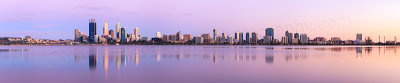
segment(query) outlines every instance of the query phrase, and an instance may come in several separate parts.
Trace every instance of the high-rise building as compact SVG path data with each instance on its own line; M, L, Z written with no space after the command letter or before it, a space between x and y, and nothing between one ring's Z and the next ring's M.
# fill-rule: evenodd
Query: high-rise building
M223 42L227 42L226 41L225 33L222 33L222 37L220 42L225 43Z
M135 27L134 30L134 37L136 38L141 37L139 35L139 31L138 27Z
M217 40L217 38L218 34L216 29L213 29L213 38L215 43Z
M274 29L272 28L267 28L266 31L265 36L271 36L273 40L274 38Z
M362 34L360 33L359 32L356 36L356 40L362 40Z
M239 32L235 32L234 40L235 38L235 40L239 40Z
M209 40L213 40L212 39L210 35L210 33L206 33L201 35L204 39L204 41L202 42L206 43L210 43L211 41Z
M286 36L284 37L282 37L281 42L281 44L288 44L289 42L288 41L288 37Z
M114 30L109 30L109 35L112 37L110 38L114 38Z
M307 35L308 34L301 34L300 37L300 43L303 44L307 44L309 39Z
M294 36L294 38L300 38L300 37L299 33L295 33Z
M108 24L108 22L106 20L103 27L103 35L109 35Z
M288 43L291 44L292 43L293 35L293 34L288 32L287 30L285 33L285 35L288 39Z
M116 34L115 34L117 39L120 39L121 37L121 32L119 24L119 20L116 25L116 32L115 30Z
M248 32L246 32L246 44L249 44L250 42L250 33Z
M251 43L257 43L258 39L258 34L256 32L252 32L252 36L251 41L252 39Z
M232 44L233 42L233 38L231 36L227 36L226 42Z
M361 33L357 33L355 43L358 44L363 44L364 42L362 40L362 34Z
M74 38L75 42L80 42L78 41L80 38L80 34L79 29L75 29L75 34L74 32L75 36Z
M127 42L127 35L126 28L124 27L122 28L121 29L121 42Z
M156 38L161 38L161 33L160 32L156 32Z
M203 42L204 40L205 39L201 36L197 36L195 37L194 37L193 41L194 39L194 43L199 44L205 43Z
M96 28L96 23L95 19L89 19L89 42L91 43L95 43Z
M180 41L182 36L180 31L176 33L176 40L173 41Z
M243 32L239 32L239 43L244 43L243 38Z

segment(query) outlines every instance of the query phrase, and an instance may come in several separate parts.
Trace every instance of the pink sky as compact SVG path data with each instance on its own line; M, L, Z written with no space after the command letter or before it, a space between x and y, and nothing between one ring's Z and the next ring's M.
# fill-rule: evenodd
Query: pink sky
M114 25L118 19L122 26L128 27L128 33L132 33L134 27L139 27L141 36L154 37L156 32L160 32L163 34L171 34L181 30L183 34L190 33L194 35L198 35L202 33L211 33L213 28L231 35L235 32L258 32L260 37L264 36L264 29L268 27L274 27L276 38L280 38L287 29L291 32L306 33L312 38L319 36L328 37L340 37L345 40L350 39L355 39L356 33L362 33L366 36L371 36L376 42L379 35L384 36L388 39L394 40L394 36L400 36L400 1L396 0L299 0L203 0L107 0L1 0L0 11L0 25L2 25L0 32L0 36L12 36L19 37L27 35L31 35L35 38L56 39L72 39L75 26L87 35L88 31L88 18L96 18L98 25L98 34L102 34L103 21L108 20L110 29L115 29Z

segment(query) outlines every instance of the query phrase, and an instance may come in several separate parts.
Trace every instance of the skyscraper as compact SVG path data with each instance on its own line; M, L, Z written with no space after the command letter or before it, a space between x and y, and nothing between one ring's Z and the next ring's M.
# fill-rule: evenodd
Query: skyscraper
M257 43L258 38L258 34L256 32L252 32L251 44L252 43Z
M249 44L250 42L250 33L248 32L246 32L246 44Z
M135 27L134 30L134 34L135 36L133 37L138 38L139 36L139 31L138 27Z
M239 43L243 43L243 32L239 32Z
M235 40L239 40L239 32L235 32L234 40L235 38Z
M115 30L116 34L115 34L118 40L119 39L121 38L121 32L119 24L119 20L116 25L116 32Z
M273 40L274 38L274 29L272 28L267 28L266 31L265 36L271 36Z
M96 23L95 19L89 19L89 39L88 39L90 43L94 43L95 42L94 39L95 41L96 29Z
M309 39L307 35L308 34L301 34L300 37L300 43L303 44L307 44Z
M74 38L75 42L79 42L78 41L80 37L80 34L79 29L75 29L75 34L74 32L75 36Z
M121 41L123 42L127 42L127 35L126 28L124 27L122 28L121 29Z
M300 37L299 33L295 33L294 36L294 38L299 38Z
M161 33L160 32L156 32L156 38L161 38Z
M299 33L295 33L294 36L294 38L293 38L291 43L294 44L298 44L300 40L300 36Z
M222 41L222 43L226 42L226 40L225 33L222 33L221 43Z
M108 22L106 20L103 27L103 35L109 35L108 24Z
M359 32L356 36L356 40L362 40L362 34L360 33Z
M215 43L216 43L218 34L216 29L213 29L213 38Z
M288 32L287 30L285 33L285 35L287 38L289 44L293 43L292 42L293 36L293 34Z
M181 32L180 31L176 33L176 40L173 41L180 41L182 36L181 37Z

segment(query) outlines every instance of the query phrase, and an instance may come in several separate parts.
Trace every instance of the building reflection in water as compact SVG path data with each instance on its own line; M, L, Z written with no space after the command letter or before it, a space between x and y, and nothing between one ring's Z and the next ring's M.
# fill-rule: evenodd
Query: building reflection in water
M356 47L356 56L357 60L361 60L362 58L362 48L360 47Z
M92 71L96 70L97 58L97 52L96 47L91 47L93 46L89 47L89 69Z
M157 62L160 62L161 58L161 55L160 50L157 50L156 54L156 58Z
M168 51L167 53L174 53L169 55L163 55L163 52L160 50L155 50L156 56L151 56L151 58L156 59L160 63L161 58L166 59L180 60L185 59L191 59L192 57L199 58L203 58L213 62L215 64L223 62L226 60L230 61L230 60L238 62L247 61L255 61L260 60L268 64L273 64L277 62L278 56L274 56L275 49L266 49L268 50L264 56L261 56L252 52L241 51L239 50L232 52L232 56L226 55L222 52L215 50L211 52L206 52L202 54L197 54L194 52L183 53L185 50L180 50L173 52ZM139 59L143 56L140 48L132 48L136 51L131 52L126 49L133 49L131 48L127 48L121 47L109 49L109 47L103 47L104 51L99 53L102 53L102 55L98 55L98 50L93 46L89 46L89 67L90 71L95 71L96 69L98 58L102 58L103 63L106 77L107 78L109 71L110 63L115 63L115 65L118 71L121 69L121 65L127 66L128 62L133 62L137 67L139 64ZM360 60L367 55L373 54L373 49L376 49L376 52L380 52L381 47L342 47L340 48L335 47L331 48L324 48L326 49L319 48L315 50L325 51L340 52L344 51L351 52L356 52L356 56L357 60ZM299 50L312 50L310 49L297 48L291 49L286 48L284 54L284 58L282 59L287 61L285 62L292 61L301 60L307 58L309 55L304 52L296 52ZM77 63L86 56L81 57L79 50L75 50L74 59L75 57L75 63ZM396 54L397 52L397 47L383 47L384 53L387 49L388 52ZM194 53L195 55L190 55ZM145 58L149 56L144 56ZM262 58L264 59L257 59ZM151 54L153 53L148 53Z
M108 70L109 58L108 47L105 47L104 50L104 61L103 59L105 72L105 77L108 78Z
M265 56L265 62L269 64L273 64L274 60L274 56Z
M136 66L140 65L139 64L139 49L137 47L136 50L134 60Z

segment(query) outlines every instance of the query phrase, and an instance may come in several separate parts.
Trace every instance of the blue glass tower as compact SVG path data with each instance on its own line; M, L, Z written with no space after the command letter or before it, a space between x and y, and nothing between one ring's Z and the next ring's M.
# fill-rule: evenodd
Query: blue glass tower
M95 19L89 19L89 37L88 41L91 43L92 43L96 42L93 40L95 40L96 30L96 23Z
M127 36L125 27L123 28L121 28L121 42L127 42L126 36Z
M272 28L267 28L266 31L265 36L272 36L272 39L274 39L274 29Z

